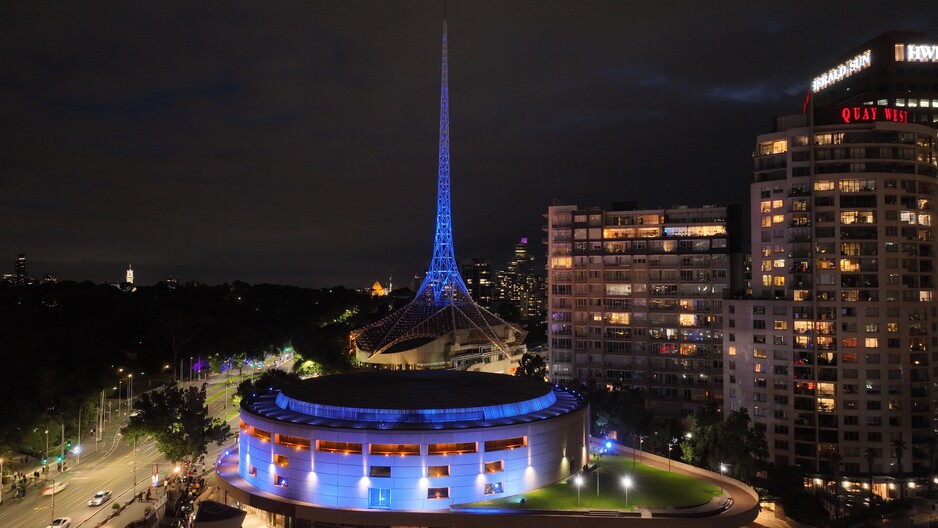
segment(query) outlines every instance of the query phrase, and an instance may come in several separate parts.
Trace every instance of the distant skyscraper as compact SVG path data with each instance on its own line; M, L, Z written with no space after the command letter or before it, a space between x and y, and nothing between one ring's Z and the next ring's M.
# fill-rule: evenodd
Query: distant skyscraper
M464 265L463 269L463 273L466 278L466 284L472 299L484 308L490 308L493 295L493 285L491 275L491 266L489 261L484 258L473 258L469 264Z
M126 282L131 285L134 284L134 273L132 269L132 265L129 264L126 273Z
M377 366L400 369L449 368L469 368L473 365L492 365L494 360L510 361L524 350L523 342L526 332L488 312L473 301L462 279L454 253L451 218L447 46L446 20L444 18L441 86L440 131L438 167L438 190L435 241L430 267L412 302L389 316L367 327L353 331L351 335L359 361Z
M14 264L14 275L13 279L14 283L22 285L29 283L29 277L27 267L27 258L25 254L20 254Z

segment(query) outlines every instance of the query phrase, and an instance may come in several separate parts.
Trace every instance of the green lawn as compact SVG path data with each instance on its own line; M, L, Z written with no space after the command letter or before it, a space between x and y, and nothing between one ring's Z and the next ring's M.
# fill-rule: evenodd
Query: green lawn
M628 492L628 510L638 506L661 507L685 507L703 504L720 495L719 487L683 474L656 469L639 462L633 466L633 458L620 456L605 456L598 460L599 469L583 476L583 483L579 490L579 507L577 496L577 488L572 481L568 484L566 480L556 484L520 495L462 505L459 507L476 508L556 509L625 509L625 490L622 483L622 476L631 475L632 485ZM597 496L597 475L599 480L599 493ZM525 503L519 503L523 496Z

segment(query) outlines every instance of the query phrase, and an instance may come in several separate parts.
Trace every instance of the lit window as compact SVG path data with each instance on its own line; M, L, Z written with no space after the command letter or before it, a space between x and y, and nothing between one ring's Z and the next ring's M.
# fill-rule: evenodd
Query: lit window
M865 338L865 347L868 348L877 348L879 347L878 338L872 337L874 338Z
M505 450L523 447L526 447L526 437L516 437L507 439L486 441L485 444L485 451L487 452Z
M382 478L391 478L391 466L370 466L369 477Z
M368 507L372 509L391 509L391 489L369 488L368 499Z
M440 466L428 466L427 471L427 477L445 477L449 476L449 466L444 465Z
M484 495L503 493L503 486L502 482L498 482L494 483L488 483L484 485Z
M288 482L286 477L279 476L275 476L275 485L279 487L286 488L288 487Z
M488 462L484 464L484 472L489 473L502 472L504 469L504 465L503 461L494 461L492 462Z
M274 458L274 463L278 466L284 467L288 467L289 465L289 458L281 455L275 455Z
M448 493L449 489L444 487L440 488L428 488L428 492L427 497L429 499L444 499L448 498Z

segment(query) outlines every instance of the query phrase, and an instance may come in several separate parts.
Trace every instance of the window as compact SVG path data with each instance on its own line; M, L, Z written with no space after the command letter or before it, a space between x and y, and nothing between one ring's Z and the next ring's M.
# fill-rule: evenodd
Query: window
M288 457L281 455L274 455L274 463L278 466L283 467L285 468L289 466L289 461Z
M263 442L270 442L271 438L271 434L268 432L257 428L253 428L253 436L259 439Z
M287 488L288 486L288 481L286 477L275 475L275 485L278 487Z
M370 444L370 454L374 455L397 456L420 456L420 444Z
M317 450L327 452L337 452L349 454L362 454L362 443L336 442L321 440L317 441L317 442Z
M257 468L253 465L249 465L248 472L249 476L256 477L257 473Z
M498 461L488 462L484 464L484 471L487 473L502 472L504 469L504 464L502 460Z
M369 477L382 478L391 478L391 466L370 466Z
M487 441L485 443L485 452L504 450L518 448L526 446L526 437L516 437L507 439Z
M449 466L445 465L440 466L428 466L427 471L427 477L445 477L449 476Z
M428 445L428 455L441 455L452 454L475 453L477 450L477 444L474 442L465 442L461 443L431 444Z
M296 449L301 449L310 450L310 440L305 438L276 434L276 443L283 446L292 447Z
M374 509L391 509L391 500L390 489L369 488L368 499L368 507Z
M427 497L429 499L444 499L448 498L448 488L444 487L438 488L428 488L428 492Z
M502 482L496 482L494 483L489 483L485 484L484 489L484 495L503 493L503 486Z

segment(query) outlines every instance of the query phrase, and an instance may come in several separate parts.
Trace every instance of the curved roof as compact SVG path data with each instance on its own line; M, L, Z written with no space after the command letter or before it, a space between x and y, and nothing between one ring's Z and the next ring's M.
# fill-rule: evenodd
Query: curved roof
M298 423L362 429L423 429L460 428L510 424L543 419L569 412L583 404L585 400L579 394L538 380L502 374L441 370L399 371L369 370L354 373L313 378L243 402L241 408L264 417Z

